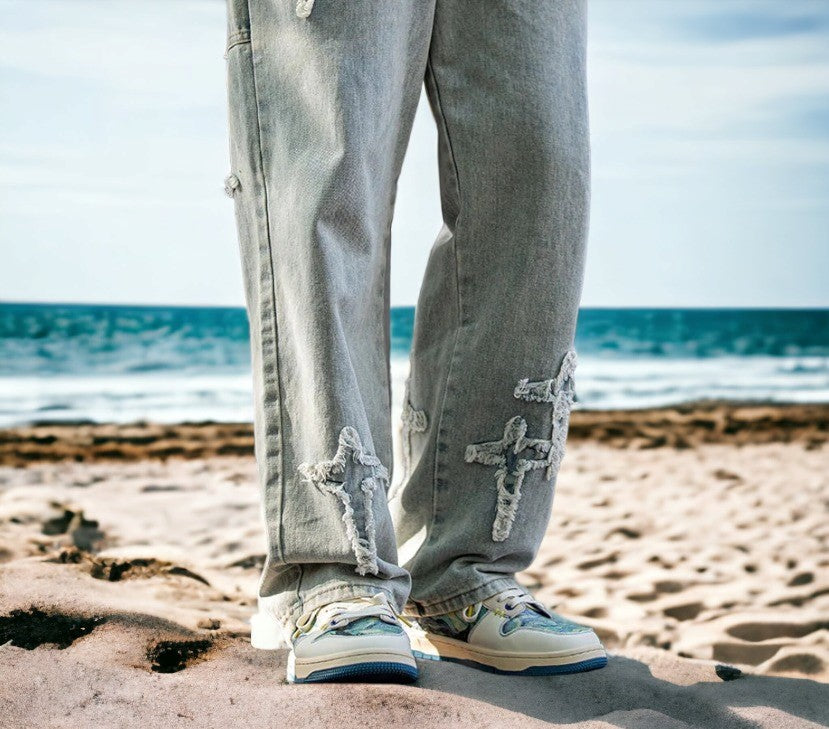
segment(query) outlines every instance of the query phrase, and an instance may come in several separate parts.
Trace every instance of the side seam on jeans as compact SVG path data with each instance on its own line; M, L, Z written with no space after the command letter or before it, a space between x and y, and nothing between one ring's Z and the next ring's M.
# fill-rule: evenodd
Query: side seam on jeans
M250 71L254 95L254 111L256 118L256 132L259 174L261 177L267 250L267 262L260 261L260 277L263 266L267 266L268 282L267 294L270 299L269 323L273 340L273 356L276 391L274 401L277 411L276 415L278 436L276 451L272 450L271 426L266 426L265 458L269 466L272 458L278 459L278 472L274 481L278 485L279 517L274 526L276 532L275 539L269 539L269 549L276 548L278 561L284 561L284 553L282 529L282 519L284 496L284 459L282 416L282 389L279 362L279 347L276 296L276 280L273 261L273 251L268 186L262 147L262 131L258 87L253 45L251 43L250 56ZM268 382L268 378L263 378L265 388L268 389L274 385ZM266 477L270 486L272 473L266 468ZM266 528L270 533L271 525L266 523ZM266 416L266 423L272 420ZM263 356L263 366L267 358Z
M447 396L450 386L454 364L458 353L461 327L463 323L463 316L457 231L461 213L461 198L458 166L446 118L444 112L437 79L431 57L426 61L434 93L436 111L439 118L453 172L457 205L452 239L457 297L457 324L445 381L436 420L435 437L435 462L433 474L431 519L427 531L427 541L431 539L433 527L437 517L438 507L437 503L439 478L439 466L442 458L441 439Z

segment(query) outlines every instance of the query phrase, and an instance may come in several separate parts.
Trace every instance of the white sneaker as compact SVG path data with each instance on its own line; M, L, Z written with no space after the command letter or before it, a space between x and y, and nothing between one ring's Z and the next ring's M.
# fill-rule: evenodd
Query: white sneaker
M408 629L414 655L422 659L455 661L498 673L533 675L546 675L587 671L603 667L607 662L606 652L593 630L566 619L548 610L520 588L510 588L495 596L457 611L436 616L417 618L417 624Z
M324 605L301 616L290 641L292 648L288 658L287 677L289 682L298 683L371 680L378 681L411 682L417 678L418 673L407 635L384 595L355 598ZM261 612L251 620L252 628L251 642L256 647L266 649L279 647L281 641L274 639L274 631Z

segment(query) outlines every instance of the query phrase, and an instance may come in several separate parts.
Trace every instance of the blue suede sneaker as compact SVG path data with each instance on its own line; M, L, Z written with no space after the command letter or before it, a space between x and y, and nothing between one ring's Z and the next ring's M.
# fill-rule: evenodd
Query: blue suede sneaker
M510 588L490 598L457 611L429 617L421 617L408 629L414 656L422 659L455 661L498 673L530 675L546 675L587 671L605 667L608 656L594 631L552 612L520 588Z

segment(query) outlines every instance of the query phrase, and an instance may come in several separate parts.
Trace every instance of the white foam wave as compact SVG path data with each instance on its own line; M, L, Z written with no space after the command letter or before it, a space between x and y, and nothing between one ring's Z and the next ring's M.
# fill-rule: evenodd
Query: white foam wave
M39 421L64 421L129 422L140 420L175 422L212 420L229 422L248 421L252 419L252 398L249 373L195 375L156 373L83 377L0 377L0 427ZM578 407L592 409L623 409L660 406L704 399L809 403L829 403L829 358L729 357L705 359L667 359L663 358L609 359L583 357L579 366L577 378ZM393 358L391 365L394 411L399 412L408 365L407 359Z

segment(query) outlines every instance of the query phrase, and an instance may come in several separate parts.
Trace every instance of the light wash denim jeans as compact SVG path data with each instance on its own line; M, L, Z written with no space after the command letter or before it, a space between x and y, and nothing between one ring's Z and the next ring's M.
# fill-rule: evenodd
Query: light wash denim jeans
M251 332L255 394L255 442L269 547L258 597L288 627L305 611L340 598L385 592L397 608L432 615L464 607L515 584L514 575L533 560L547 525L573 397L574 332L582 284L589 201L589 151L585 75L585 0L229 0L228 75L232 171L225 184L235 202ZM397 182L423 80L437 125L443 225L431 252L418 303L403 421L405 478L396 493L388 494L392 455L389 356L389 279L390 229Z

